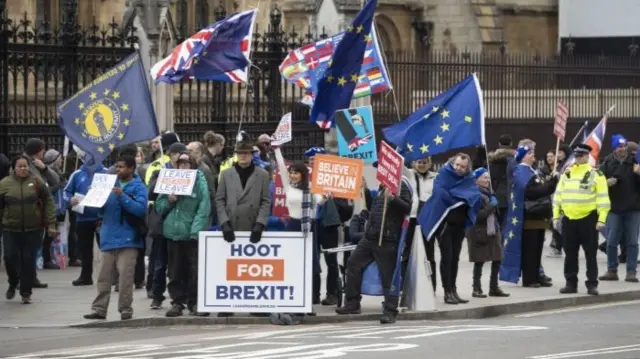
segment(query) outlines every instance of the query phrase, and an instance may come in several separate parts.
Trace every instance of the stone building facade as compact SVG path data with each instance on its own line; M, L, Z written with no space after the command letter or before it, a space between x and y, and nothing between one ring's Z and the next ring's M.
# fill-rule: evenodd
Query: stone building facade
M537 52L542 55L551 55L557 51L558 25L558 0L379 0L376 22L379 37L386 52L411 52L419 54L431 50L450 53L499 51L505 45L510 52ZM228 13L253 7L259 7L258 30L264 30L268 25L270 11L277 5L283 12L284 31L295 29L297 33L321 33L334 34L345 27L361 6L361 0L164 0L170 7L177 30L188 35L194 32L202 25L214 21L216 11L221 4ZM113 19L120 24L126 11L136 0L78 0L78 22L82 25L94 23L108 25ZM26 15L37 22L48 21L53 24L59 23L64 3L70 0L6 0L9 18L16 19Z

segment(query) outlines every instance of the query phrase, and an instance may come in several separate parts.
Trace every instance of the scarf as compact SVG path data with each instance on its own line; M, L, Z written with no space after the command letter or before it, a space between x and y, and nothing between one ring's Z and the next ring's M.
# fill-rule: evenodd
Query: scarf
M302 200L302 209L301 228L305 239L311 230L311 218L312 198L308 184L303 185L300 183L297 184L292 184L292 187L296 188L301 189L303 193Z
M487 216L487 235L492 236L496 235L499 231L498 232L497 223L498 225L497 218L495 212ZM487 202L490 202L491 198L496 196L487 188L481 187L479 186L480 191Z

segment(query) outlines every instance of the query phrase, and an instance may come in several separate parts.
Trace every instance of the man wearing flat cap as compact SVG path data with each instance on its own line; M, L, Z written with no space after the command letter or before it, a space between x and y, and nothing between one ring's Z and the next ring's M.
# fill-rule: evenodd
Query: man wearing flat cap
M598 231L604 229L610 207L608 188L606 179L601 171L593 169L589 163L589 156L592 149L588 144L578 144L574 149L575 163L560 178L553 200L553 227L562 232L563 244L565 254L564 271L566 286L560 289L560 293L565 294L577 293L578 281L578 260L580 245L585 253L587 267L586 272L587 277L586 286L589 295L598 295L598 269L596 257L598 248ZM564 216L560 223L561 212Z

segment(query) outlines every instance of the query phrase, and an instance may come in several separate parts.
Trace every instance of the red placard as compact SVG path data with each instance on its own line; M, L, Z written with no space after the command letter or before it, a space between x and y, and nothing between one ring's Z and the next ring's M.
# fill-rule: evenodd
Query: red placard
M286 196L282 180L282 178L276 165L275 172L275 187L274 191L273 202L272 215L277 217L284 218L289 217L289 213L288 208L286 205Z
M382 140L378 156L378 164L376 177L378 181L386 186L394 195L398 195L400 190L402 175L402 169L404 165L404 158L394 149Z
M562 141L564 141L566 132L566 125L569 114L568 108L560 99L557 103L557 106L555 119L553 133L557 137Z

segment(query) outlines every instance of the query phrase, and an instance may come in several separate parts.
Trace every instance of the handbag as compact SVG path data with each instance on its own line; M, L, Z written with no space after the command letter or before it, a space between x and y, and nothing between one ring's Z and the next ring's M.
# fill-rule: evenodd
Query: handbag
M154 239L159 238L163 238L163 225L164 221L173 209L173 206L171 206L162 213L157 213L152 207L148 216L148 235Z
M550 196L546 196L540 198L536 200L525 200L525 212L527 216L546 219L552 217L552 204Z

